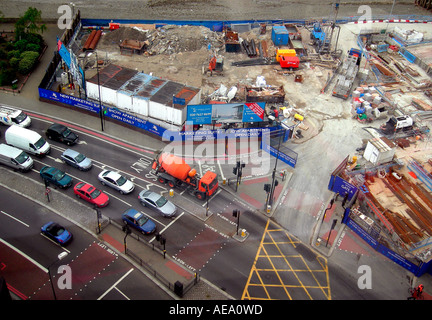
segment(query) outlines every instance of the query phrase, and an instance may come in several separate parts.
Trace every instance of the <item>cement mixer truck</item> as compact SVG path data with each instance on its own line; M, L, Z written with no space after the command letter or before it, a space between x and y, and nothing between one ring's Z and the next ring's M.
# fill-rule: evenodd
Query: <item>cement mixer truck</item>
M155 159L152 165L152 168L159 182L166 184L171 188L182 187L186 187L189 193L201 200L204 200L216 193L218 186L217 174L207 170L204 175L200 178L195 169L191 168L188 164L186 164L183 158L167 153L160 153Z

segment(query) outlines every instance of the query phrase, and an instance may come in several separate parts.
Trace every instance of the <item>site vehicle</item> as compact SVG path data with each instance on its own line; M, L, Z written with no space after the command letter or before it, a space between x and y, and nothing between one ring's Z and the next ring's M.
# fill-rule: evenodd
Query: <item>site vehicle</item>
M206 171L204 175L201 177L196 173L196 169L192 169L184 160L183 158L167 153L161 152L156 158L153 163L152 168L157 176L159 182L168 184L168 186L172 188L186 186L188 191L199 199L204 200L216 193L218 186L217 174L211 171Z
M27 152L39 156L47 155L50 151L50 147L49 143L44 140L41 135L34 131L14 125L12 125L6 130L5 135L5 139L7 144L21 149Z
M20 110L9 107L8 106L0 105L0 123L10 126L11 125L17 125L21 127L29 127L31 124L31 119L27 114Z
M386 123L381 126L381 130L387 134L396 133L394 132L405 130L411 130L413 126L413 120L410 116L406 115L402 115L404 116L397 116L399 117L392 116Z
M25 152L17 148L4 144L0 144L0 163L1 163L13 168L14 170L18 170L24 172L29 171L33 166L33 162L32 158L28 156Z

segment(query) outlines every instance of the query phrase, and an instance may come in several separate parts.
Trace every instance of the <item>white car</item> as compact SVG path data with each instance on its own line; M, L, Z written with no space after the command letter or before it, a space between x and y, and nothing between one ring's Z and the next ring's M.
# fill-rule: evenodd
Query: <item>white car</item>
M128 180L117 172L109 170L103 170L98 176L99 181L103 184L101 185L106 185L113 188L117 190L122 194L126 194L131 193L134 189L134 184L129 180Z

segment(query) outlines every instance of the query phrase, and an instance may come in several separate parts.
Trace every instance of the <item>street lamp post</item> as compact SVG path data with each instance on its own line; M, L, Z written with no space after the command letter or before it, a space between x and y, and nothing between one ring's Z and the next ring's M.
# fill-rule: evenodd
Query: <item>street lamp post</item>
M100 84L99 71L99 62L98 58L97 51L94 51L96 55L96 59L97 77L98 86L99 104L99 113L101 124L101 130L104 131L103 116L103 110L101 102Z
M54 264L61 260L65 258L68 254L68 253L64 251L58 255L57 260L56 260L47 267L48 271L49 279L50 281L53 294L54 300L57 300L53 283L50 269Z

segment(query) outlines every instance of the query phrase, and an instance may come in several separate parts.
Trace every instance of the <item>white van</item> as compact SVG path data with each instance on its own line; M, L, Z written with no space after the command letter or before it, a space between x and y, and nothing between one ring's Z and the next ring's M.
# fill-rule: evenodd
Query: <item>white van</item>
M17 170L24 172L31 170L33 166L33 159L29 156L23 151L15 147L4 144L0 144L0 163L4 164Z
M5 135L5 139L7 144L14 146L34 155L41 156L48 154L50 151L50 147L49 143L44 140L41 135L34 131L14 125L12 125L6 130Z
M11 125L17 125L21 127L29 127L31 124L31 119L27 114L20 110L12 108L8 106L0 105L0 123L10 126Z

